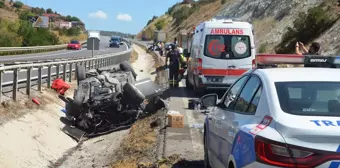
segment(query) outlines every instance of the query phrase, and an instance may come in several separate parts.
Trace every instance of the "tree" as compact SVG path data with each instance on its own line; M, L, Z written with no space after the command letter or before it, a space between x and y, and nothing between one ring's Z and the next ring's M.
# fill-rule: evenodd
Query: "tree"
M13 7L18 8L22 8L24 4L20 1L16 1L15 3L14 1Z
M51 8L47 8L49 9L46 9L46 13L51 14L53 14L53 10Z

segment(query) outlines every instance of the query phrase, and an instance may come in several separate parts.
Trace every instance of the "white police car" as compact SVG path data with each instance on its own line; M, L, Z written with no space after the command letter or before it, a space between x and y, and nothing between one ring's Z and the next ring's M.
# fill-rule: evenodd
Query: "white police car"
M293 167L304 168L318 167L323 168L340 168L340 69L326 68L316 68L321 66L332 67L340 62L340 57L321 57L269 55L257 56L258 61L264 63L304 63L315 68L306 67L302 68L280 68L258 69L248 71L234 83L219 101L216 94L205 95L201 99L204 106L213 106L205 121L204 128L204 141L205 167L222 168L256 168L279 167L289 168Z

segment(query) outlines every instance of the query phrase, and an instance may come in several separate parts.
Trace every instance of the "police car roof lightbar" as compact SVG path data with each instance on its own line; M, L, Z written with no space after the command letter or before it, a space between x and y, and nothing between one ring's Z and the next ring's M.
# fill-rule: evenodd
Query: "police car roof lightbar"
M278 64L303 64L304 62L304 56L302 55L284 54L257 54L256 56L256 60L257 64L265 65Z
M257 54L256 57L256 64L259 65L264 65L285 64L304 64L306 68L307 67L323 67L336 68L340 68L340 56L330 56L310 55L306 55L286 54Z

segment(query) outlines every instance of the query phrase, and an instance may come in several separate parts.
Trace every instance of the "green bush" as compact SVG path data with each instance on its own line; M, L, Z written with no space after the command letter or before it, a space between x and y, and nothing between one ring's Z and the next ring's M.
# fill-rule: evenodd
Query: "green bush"
M156 29L158 30L162 30L165 26L165 24L166 24L164 19L159 20L156 24L155 22L155 25Z
M52 32L45 28L33 28L31 23L23 20L15 22L7 20L0 20L0 46L14 47L27 46L31 46L52 45L59 44L59 40L57 36Z
M58 30L60 36L79 36L81 34L81 30L82 29L73 27L68 29L67 29L64 27L60 29L59 28L55 30Z
M191 7L183 6L183 7L175 12L172 17L175 19L175 24L178 26L185 20L196 10L198 6L194 5Z
M13 7L18 8L22 8L24 4L20 1L15 1L13 5Z
M148 21L146 26L147 26L152 23L152 22L158 18L157 16L153 16L153 18Z
M294 50L294 46L297 41L300 41L306 44L312 41L318 37L324 32L330 28L339 18L339 16L334 15L325 8L324 3L322 5L309 9L307 13L300 13L296 20L294 22L292 27L287 28L287 31L282 37L281 43L277 46L275 48L276 53L292 53Z
M267 52L267 47L266 49L267 44L261 44L258 51L259 53L263 53Z
M222 5L226 3L226 0L222 0L221 3Z
M0 1L0 8L4 8L5 6L5 5L4 1Z

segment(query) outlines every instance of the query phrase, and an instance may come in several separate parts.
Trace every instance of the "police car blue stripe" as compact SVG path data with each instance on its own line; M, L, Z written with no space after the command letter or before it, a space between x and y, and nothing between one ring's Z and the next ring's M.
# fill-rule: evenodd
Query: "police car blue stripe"
M255 148L255 144L253 135L252 135L248 132L243 132L245 131L241 130L236 134L233 144L232 149L232 154L235 160L237 167L243 167L251 163L256 161Z
M340 162L331 162L330 166L328 167L331 168L339 168L340 166ZM340 153L340 146L339 144L337 151L335 151Z

